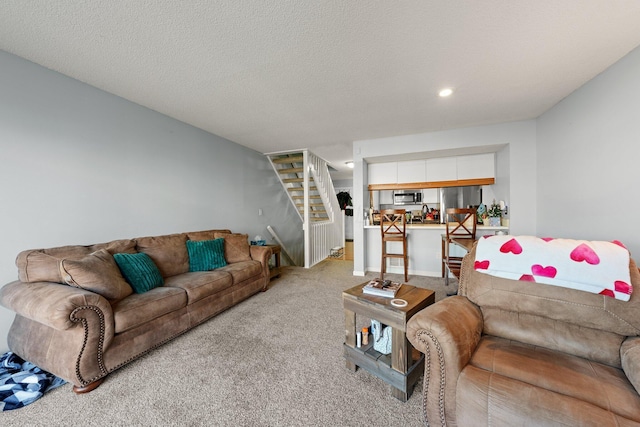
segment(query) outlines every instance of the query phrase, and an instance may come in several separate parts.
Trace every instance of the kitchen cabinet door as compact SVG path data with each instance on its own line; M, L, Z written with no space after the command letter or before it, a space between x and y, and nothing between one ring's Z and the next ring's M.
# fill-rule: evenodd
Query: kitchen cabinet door
M427 189L422 189L423 195L423 203L429 205L429 207L435 207L437 206L432 206L430 205L435 205L439 202L439 198L438 193L439 193L439 189L435 188L431 188Z
M437 181L448 181L457 180L457 164L456 157L448 157L444 158L435 158L426 160L426 181L430 182Z
M495 178L495 166L494 161L495 157L495 153L489 153L485 154L460 156L457 157L457 180L467 179L490 178Z
M397 183L397 162L387 162L383 163L373 163L368 165L368 174L369 184L392 184Z
M397 162L397 175L398 183L405 183L422 182L426 181L426 160L413 160L411 161L403 161Z
M380 205L393 205L394 201L393 200L393 196L394 190L380 190L380 194L379 198L380 202Z

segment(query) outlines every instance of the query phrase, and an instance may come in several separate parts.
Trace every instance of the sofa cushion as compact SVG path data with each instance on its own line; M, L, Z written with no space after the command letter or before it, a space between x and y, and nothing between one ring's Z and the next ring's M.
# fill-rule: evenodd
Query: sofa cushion
M135 254L114 254L113 256L124 278L132 287L134 292L140 294L148 291L156 287L163 285L163 279L160 272L154 263L148 255L144 253L137 253Z
M226 264L224 253L224 239L220 238L218 239L197 241L187 240L186 244L189 256L190 272L204 271L208 271L225 266Z
M123 239L105 243L97 244L89 246L92 252L102 249L106 249L110 254L121 253L136 253L136 241L131 239Z
M188 297L188 305L194 302L228 288L234 284L232 276L229 272L218 270L213 271L201 272L190 272L170 277L165 280L165 287L174 287L184 289Z
M221 230L210 230L191 232L185 233L188 240L198 241L203 240L212 240L216 238L216 234L231 234L231 230L223 229Z
M60 262L60 273L64 281L69 285L85 289L96 293L111 301L117 301L131 294L133 291L131 287L125 280L120 271L118 266L113 257L106 249L101 249L80 259L62 259Z
M163 277L168 277L187 272L189 271L189 259L186 244L187 238L185 234L175 234L155 237L147 237L136 239L137 243L137 251L147 253L159 269Z
M638 423L608 410L574 398L556 393L550 390L524 383L468 365L460 374L457 384L457 395L455 403L456 413L455 421L458 426L551 426L561 427L576 426L608 427L637 426ZM438 419L437 412L432 414L432 418Z
M602 410L611 412L625 418L640 422L640 397L621 369L616 368L564 353L491 336L485 336L481 340L468 366L462 372L469 370L457 385L458 395L456 404L464 405L467 409L473 406L470 401L486 400L489 395L488 406L497 408L503 404L499 396L511 396L514 389L546 390L544 394L556 397L537 400L528 398L524 401L513 402L524 409L531 404L531 411L554 414L562 407L554 407L561 397L576 402L584 401L583 410L588 410L588 404L601 410L589 410L595 414ZM477 386L484 383L482 387L479 395Z
M166 314L180 309L187 305L187 296L185 291L179 288L167 287L158 287L142 294L133 294L113 305L113 309L115 325L115 334L120 333L144 324Z
M19 280L23 282L33 282L44 281L61 283L65 283L60 273L59 262L62 259L80 259L100 249L106 249L110 254L119 253L135 253L135 240L124 239L110 242L86 246L77 245L60 247L45 249L27 250L19 253L16 259L16 265L18 269Z
M224 238L225 242L224 246L225 254L226 263L233 263L243 261L251 260L250 248L247 234L227 233L216 233L215 238Z
M215 271L222 271L230 274L233 278L233 285L237 284L249 279L262 275L262 264L258 261L251 260L249 261L242 261L227 265Z
M465 257L460 278L459 293L483 309L496 309L548 318L556 322L570 323L582 327L611 332L623 336L640 336L640 318L637 314L640 309L640 292L633 292L629 301L622 301L602 295L527 281L526 287L519 281L491 276L475 271L474 266L476 247ZM640 287L640 273L632 258L629 265L631 281L634 287ZM491 319L485 319L485 328L490 327Z

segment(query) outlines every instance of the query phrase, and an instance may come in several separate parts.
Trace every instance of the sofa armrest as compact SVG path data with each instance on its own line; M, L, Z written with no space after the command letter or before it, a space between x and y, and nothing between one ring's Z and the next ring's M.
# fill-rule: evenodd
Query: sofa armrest
M103 297L90 291L61 284L48 282L25 283L17 281L5 285L0 291L0 304L17 313L8 335L8 341L12 351L40 367L78 386L84 386L108 374L103 361L103 352L113 341L115 328L113 312L110 303Z
M75 326L78 320L74 320L73 312L82 307L93 306L99 309L105 317L113 326L113 314L111 306L105 298L95 293L83 289L61 284L49 282L39 282L27 283L16 281L4 286L0 291L0 304L22 316L58 330L65 330Z
M483 327L483 319L480 309L463 296L451 296L424 309L412 317L407 324L407 337L414 347L425 354L424 395L424 416L430 426L455 425L456 391L457 380L460 373L470 360L480 339Z
M620 351L621 353L621 362L622 368L628 379L634 387L636 391L640 394L640 337L628 337L622 344Z
M269 264L269 260L272 255L272 250L269 246L264 246L250 245L250 252L252 259L261 262L263 271L263 274L265 278L265 282L263 286L263 291L266 291L270 278Z

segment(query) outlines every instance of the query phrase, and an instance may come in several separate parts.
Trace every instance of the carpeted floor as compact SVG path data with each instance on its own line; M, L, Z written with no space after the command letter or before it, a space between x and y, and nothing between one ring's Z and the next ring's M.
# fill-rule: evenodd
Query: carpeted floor
M390 395L390 386L362 369L354 373L346 369L342 353L344 326L341 291L374 277L372 273L365 278L352 276L353 263L349 261L325 261L310 269L286 266L281 277L271 282L269 290L254 296L110 375L99 388L85 395L75 395L68 384L52 391L34 403L22 409L0 413L0 423L4 426L53 426L62 425L107 426L115 425L238 426L423 426L421 383L417 385L411 398L404 404ZM447 290L456 286L455 280L445 289L443 279L411 275L408 284L436 290L436 300L444 298ZM390 279L401 280L400 275L387 275Z

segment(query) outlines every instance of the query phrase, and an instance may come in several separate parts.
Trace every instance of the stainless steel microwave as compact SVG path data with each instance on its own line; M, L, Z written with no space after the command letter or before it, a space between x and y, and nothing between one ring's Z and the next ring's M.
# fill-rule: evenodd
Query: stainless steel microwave
M408 191L394 191L394 205L413 205L422 203L422 191Z

